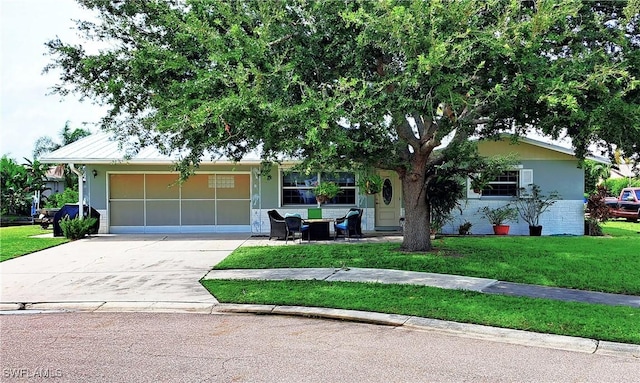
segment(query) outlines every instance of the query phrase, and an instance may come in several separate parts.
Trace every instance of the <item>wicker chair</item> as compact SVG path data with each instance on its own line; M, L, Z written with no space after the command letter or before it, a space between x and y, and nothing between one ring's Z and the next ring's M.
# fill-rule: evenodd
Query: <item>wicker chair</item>
M275 210L269 210L268 214L270 221L270 232L269 241L272 237L281 238L287 238L287 229L284 217L283 217Z
M341 235L345 236L345 239L349 239L353 236L363 237L358 232L359 225L360 219L360 213L355 209L348 213L340 223L336 222L334 225L334 239Z
M363 211L363 209L359 208L351 208L344 217L337 218L335 221L336 224L340 224L343 223L346 219L348 214L352 212L353 211L357 211L358 215L356 220L355 229L350 234L350 235L363 237L363 235L361 227L361 223Z
M295 241L296 233L300 233L300 243L302 243L303 232L307 231L309 228L309 226L304 224L302 219L298 216L286 216L285 218L287 234L286 233L285 243L288 243L288 239L291 238Z

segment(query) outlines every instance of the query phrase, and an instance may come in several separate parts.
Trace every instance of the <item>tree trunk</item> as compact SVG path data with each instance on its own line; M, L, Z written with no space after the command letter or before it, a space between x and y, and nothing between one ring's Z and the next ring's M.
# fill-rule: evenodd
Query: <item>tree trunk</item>
M406 175L401 175L403 199L405 211L405 220L403 232L403 241L402 248L407 251L417 252L424 251L428 251L432 249L430 237L430 223L429 211L424 188L424 179L425 169L417 169L420 167L414 167L415 173L411 173Z

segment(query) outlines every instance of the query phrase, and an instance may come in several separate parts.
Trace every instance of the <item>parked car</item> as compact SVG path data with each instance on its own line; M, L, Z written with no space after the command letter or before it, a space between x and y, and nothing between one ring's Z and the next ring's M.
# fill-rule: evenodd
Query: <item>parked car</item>
M623 188L618 198L610 197L605 199L605 202L609 208L612 217L617 218L626 218L627 220L636 221L640 219L640 188L636 187L637 188Z

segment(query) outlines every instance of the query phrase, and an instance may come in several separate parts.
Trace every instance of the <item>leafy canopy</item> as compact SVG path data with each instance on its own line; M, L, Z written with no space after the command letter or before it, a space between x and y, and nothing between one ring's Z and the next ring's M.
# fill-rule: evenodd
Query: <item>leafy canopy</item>
M630 156L640 153L638 70L640 63L637 2L460 0L456 1L270 1L161 0L114 2L105 0L80 0L81 4L98 12L100 23L78 22L78 29L90 40L106 41L106 48L95 54L55 39L47 44L54 59L48 68L62 68L61 82L53 90L63 95L72 91L112 107L102 126L123 136L136 135L135 146L154 145L184 154L183 165L197 164L206 150L236 158L259 146L265 160L275 159L278 152L296 156L314 165L331 166L340 158L392 169L408 169L413 154L428 153L453 129L461 130L460 141L473 133L491 137L501 128L523 133L532 125L555 137L567 132L581 156L590 143L614 144Z
M584 156L590 144L599 144L605 149L619 148L628 159L640 155L640 56L639 5L637 1L467 0L400 1L388 0L276 0L252 1L188 0L78 0L81 4L98 12L99 22L78 22L78 30L90 40L102 41L103 49L95 53L54 39L46 44L53 59L47 69L61 68L61 80L53 91L63 95L73 92L111 107L102 121L103 128L114 132L136 148L150 144L182 156L178 167L186 176L206 153L239 159L250 150L258 149L264 161L275 161L281 154L300 159L303 170L372 167L395 170L402 182L405 216L403 247L408 250L429 250L429 185L436 180L437 169L459 159L453 153L470 153L469 136L494 137L504 130L521 135L534 127L553 138L566 134L572 138L578 156ZM434 150L446 141L451 141L445 150Z

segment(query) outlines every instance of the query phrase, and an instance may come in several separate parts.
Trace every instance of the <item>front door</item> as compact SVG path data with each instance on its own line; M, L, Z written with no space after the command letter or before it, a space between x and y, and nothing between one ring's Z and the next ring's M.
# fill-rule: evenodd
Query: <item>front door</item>
M395 172L391 171L381 171L380 175L383 181L382 192L375 194L375 225L377 230L396 230L399 226L399 220L401 216L401 188L399 178Z

